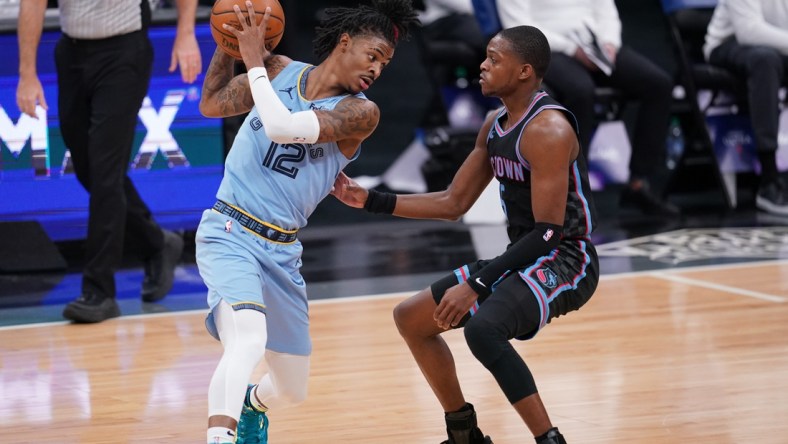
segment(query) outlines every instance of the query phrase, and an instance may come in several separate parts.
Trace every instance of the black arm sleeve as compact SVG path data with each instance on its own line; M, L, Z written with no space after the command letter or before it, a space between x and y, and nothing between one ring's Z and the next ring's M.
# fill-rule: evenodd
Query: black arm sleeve
M559 245L563 228L558 225L546 223L536 223L534 229L517 241L502 254L478 271L470 276L466 282L478 295L489 295L493 284L507 271L521 268L532 263L538 258L547 254Z

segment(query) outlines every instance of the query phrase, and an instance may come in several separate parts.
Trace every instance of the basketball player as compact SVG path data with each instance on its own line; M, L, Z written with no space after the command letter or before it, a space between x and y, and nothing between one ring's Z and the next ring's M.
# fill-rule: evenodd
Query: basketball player
M320 201L330 193L335 179L349 162L358 157L361 143L373 132L379 121L379 108L362 93L371 86L391 60L398 41L407 37L410 26L418 22L410 0L373 0L371 4L350 8L328 8L317 32L313 48L322 62L314 66L271 53L263 46L270 7L259 25L249 25L236 7L242 29L226 29L236 35L248 74L233 76L233 59L217 48L204 80L201 110L208 117L223 117L249 112L227 157L224 174L213 209L205 211L197 232L197 264L208 289L210 312L205 323L213 336L220 340L225 350L212 378L208 395L209 411L207 443L267 443L267 409L289 407L305 400L311 350L307 298L304 280L300 274L302 246L296 235ZM263 357L269 370L256 385L247 386L247 382ZM250 17L255 14L251 1L245 4Z
M530 370L509 342L513 338L524 340L532 338L554 318L580 308L590 298L598 283L598 258L589 236L596 223L585 161L579 146L576 122L572 114L540 89L542 78L549 65L550 49L545 37L536 27L519 26L501 31L488 43L486 60L481 64L481 88L484 95L499 97L505 107L485 120L473 149L446 191L423 194L401 195L366 190L343 174L336 180L334 195L349 206L405 217L456 220L470 208L494 176L500 183L500 197L507 217L510 246L498 257L465 265L397 306L393 314L400 332L443 408L450 444L488 443L492 441L480 431L473 406L466 402L458 381L452 354L440 334L449 329L464 327L465 339L475 357L492 373L505 395L540 444L565 444L564 438L548 417Z

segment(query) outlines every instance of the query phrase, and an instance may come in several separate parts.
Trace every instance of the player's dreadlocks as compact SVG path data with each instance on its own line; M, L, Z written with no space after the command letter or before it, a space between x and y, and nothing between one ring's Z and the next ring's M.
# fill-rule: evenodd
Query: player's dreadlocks
M337 44L341 35L347 32L350 36L365 35L373 35L383 37L395 47L399 40L409 37L409 27L419 22L410 0L372 0L371 5L360 5L356 8L338 7L326 9L324 18L316 29L316 36L313 42L315 55L321 60L328 56Z

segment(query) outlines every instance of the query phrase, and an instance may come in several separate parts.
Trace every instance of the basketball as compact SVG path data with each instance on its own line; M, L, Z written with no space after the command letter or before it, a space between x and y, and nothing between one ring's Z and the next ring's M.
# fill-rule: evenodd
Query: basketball
M246 0L217 0L212 8L210 18L210 26L212 35L218 47L231 56L241 60L238 41L230 32L224 29L223 25L227 24L237 29L241 28L237 15L233 8L235 4L239 6L244 17L248 16L246 9ZM266 7L271 7L271 12L266 31L266 48L270 51L276 47L283 36L285 21L283 9L278 0L252 0L256 23L259 24L263 19Z

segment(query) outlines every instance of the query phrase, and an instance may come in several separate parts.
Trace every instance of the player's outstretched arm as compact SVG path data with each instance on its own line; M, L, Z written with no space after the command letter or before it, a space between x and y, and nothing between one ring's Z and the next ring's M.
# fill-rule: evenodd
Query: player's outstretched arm
M340 172L334 183L331 193L334 196L344 204L354 208L363 208L369 194L368 190L362 187L355 181L347 176L344 172Z
M495 115L490 115L480 130L475 143L475 147L463 163L448 188L444 191L428 193L399 195L374 191L368 191L343 174L336 179L332 194L348 206L365 209L371 212L384 213L406 218L452 220L457 220L471 208L492 178L493 174L488 161L486 141Z

